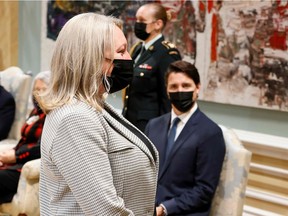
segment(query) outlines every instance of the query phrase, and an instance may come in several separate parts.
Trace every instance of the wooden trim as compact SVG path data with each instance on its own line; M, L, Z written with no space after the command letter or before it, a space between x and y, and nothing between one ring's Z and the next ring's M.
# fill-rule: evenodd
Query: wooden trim
M18 64L18 10L19 12L18 5L18 1L0 1L0 28L1 26L0 36L1 40L0 41L0 70L3 70L11 66L17 66Z
M261 209L245 205L243 211L243 215L241 216L282 216L284 215L277 214L270 211L268 211Z
M277 195L273 193L264 192L259 190L253 189L252 189L248 187L246 190L246 196L252 198L265 201L270 203L274 203L275 204L284 206L288 208L288 198L283 196Z
M267 175L271 175L275 177L283 178L288 179L288 170L286 169L278 168L261 164L253 163L254 162L250 163L250 171L255 171L259 173Z
M275 158L288 161L288 138L258 133L235 129L233 129L234 131L242 142L245 147L246 148L254 154Z

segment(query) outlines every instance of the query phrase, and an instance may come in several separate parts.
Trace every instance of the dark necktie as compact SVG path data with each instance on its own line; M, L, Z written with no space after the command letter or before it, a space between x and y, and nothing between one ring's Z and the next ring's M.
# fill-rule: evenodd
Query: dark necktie
M177 126L180 120L177 116L173 121L172 126L169 133L167 142L166 153L166 157L165 155L166 159L167 159L170 153L174 143L175 139L176 132Z

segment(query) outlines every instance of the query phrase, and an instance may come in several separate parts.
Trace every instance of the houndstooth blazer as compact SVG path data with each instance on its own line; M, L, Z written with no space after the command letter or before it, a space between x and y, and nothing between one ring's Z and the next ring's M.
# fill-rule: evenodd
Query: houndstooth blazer
M149 150L142 140L109 114L112 112L127 123L131 125L128 121L118 114L107 104L102 112L97 111L88 105L75 99L72 104L64 106L49 113L46 118L42 135L41 146L40 198L40 211L42 216L55 216L60 215L79 216L84 215L99 216L125 215L153 216L155 200L158 170L158 154L156 148L152 145L153 153ZM152 157L156 155L156 162Z

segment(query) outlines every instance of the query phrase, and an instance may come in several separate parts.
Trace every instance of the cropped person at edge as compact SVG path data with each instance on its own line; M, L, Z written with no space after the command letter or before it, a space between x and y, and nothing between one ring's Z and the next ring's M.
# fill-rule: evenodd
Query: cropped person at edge
M0 72L0 117L1 121L0 122L0 141L7 138L11 128L14 121L15 114L16 110L16 106L15 101L13 95L4 88L1 84L1 70Z
M158 166L158 154L156 149L146 136L122 116L116 112L114 108L105 102L105 95L120 90L128 85L132 77L133 67L133 62L127 50L127 42L121 29L123 25L119 19L93 13L84 13L73 17L64 25L57 39L51 63L52 81L47 93L40 95L41 105L47 114L41 142L40 200L40 211L42 216L59 215L75 216L116 215L144 215L153 216L155 209L155 200Z

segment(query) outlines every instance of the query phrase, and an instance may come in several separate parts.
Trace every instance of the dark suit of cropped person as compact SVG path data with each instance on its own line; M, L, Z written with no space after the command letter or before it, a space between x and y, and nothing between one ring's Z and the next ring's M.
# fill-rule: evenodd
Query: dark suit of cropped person
M14 120L15 114L15 107L16 107L14 98L13 97L9 92L4 89L4 87L0 85L0 129L0 140L6 139L7 138L12 125Z
M172 106L172 111L149 121L145 133L155 145L159 153L160 163L156 198L157 216L167 215L176 216L208 216L212 199L214 195L219 179L225 152L225 145L222 133L220 127L205 115L199 108L196 102L200 87L200 80L198 72L194 65L183 61L178 61L170 64L167 76L167 90ZM173 129L171 125L177 116L180 120L176 127L176 136L172 138L173 141L169 152L169 145L168 140Z
M159 116L170 111L171 106L166 94L164 78L168 65L172 62L181 59L179 52L174 44L164 40L162 33L161 33L167 21L166 10L159 4L153 3L143 5L139 8L136 14L135 35L143 41L136 44L130 51L132 59L134 60L134 73L132 81L130 85L126 90L124 101L123 115L127 119L143 132L149 119ZM146 49L141 52L142 47Z

